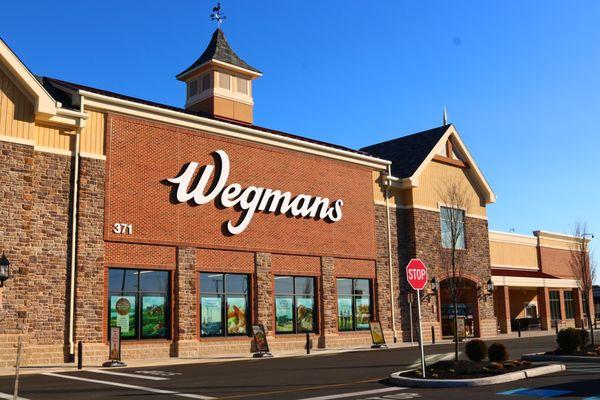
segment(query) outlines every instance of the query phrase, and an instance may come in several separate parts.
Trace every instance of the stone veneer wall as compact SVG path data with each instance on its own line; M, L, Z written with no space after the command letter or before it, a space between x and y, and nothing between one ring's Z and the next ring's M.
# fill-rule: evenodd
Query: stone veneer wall
M428 265L430 277L435 276L440 280L444 278L445 270L443 266L444 258L442 254L448 251L441 248L441 234L439 212L417 209L411 209L408 216L409 224L414 226L415 257L421 259ZM466 250L461 252L460 258L462 275L473 281L475 285L480 284L484 287L491 274L488 229L487 220L483 219L467 217L465 222L466 244ZM477 312L479 316L478 327L476 324L476 334L483 337L495 335L497 331L496 319L494 315L493 296L486 297L480 296L477 303ZM439 319L438 300L433 296L422 302L422 313L425 323L423 327L424 340L431 340L431 326L435 329L437 338L441 338L441 323ZM405 277L400 278L405 282Z
M1 246L11 263L11 278L0 291L0 344L0 366L14 365L17 337L23 336L23 364L45 364L64 361L65 344L68 310L66 306L68 295L66 280L68 272L68 254L70 222L69 214L70 202L71 156L35 152L32 146L5 142L0 142L0 230Z

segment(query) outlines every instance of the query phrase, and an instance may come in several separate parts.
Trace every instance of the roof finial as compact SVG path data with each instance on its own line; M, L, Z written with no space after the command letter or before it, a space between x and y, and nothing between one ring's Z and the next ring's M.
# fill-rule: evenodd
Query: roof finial
M444 126L447 125L447 113L445 105L443 108L443 124Z
M221 3L219 2L218 1L217 6L213 7L212 11L213 11L211 15L210 14L211 21L215 21L216 20L218 24L218 27L220 30L223 20L227 18L227 16L221 14Z

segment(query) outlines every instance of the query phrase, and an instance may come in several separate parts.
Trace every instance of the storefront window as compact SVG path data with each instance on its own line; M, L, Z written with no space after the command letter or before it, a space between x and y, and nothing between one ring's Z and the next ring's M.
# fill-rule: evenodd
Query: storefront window
M308 277L275 276L275 301L276 333L289 333L316 332L315 326L316 322L314 284L314 278Z
M574 308L573 293L569 291L566 291L562 294L564 294L565 317L567 319L573 319L574 317Z
M109 271L109 307L110 311L109 326L120 326L122 339L130 339L170 338L170 315L169 311L170 297L170 286L169 271L126 269L111 269Z
M370 292L371 282L369 279L355 279L341 278L337 280L338 302L338 329L341 331L368 330L371 317L371 296Z
M441 234L442 240L442 246L445 248L451 249L455 243L455 249L465 249L465 236L464 225L465 211L460 209L447 207L441 207L440 210Z
M560 306L560 295L559 291L549 291L550 308L551 314L551 319L554 320L560 320L562 319Z
M248 307L248 284L249 280L247 275L235 274L205 273L200 273L200 308L201 336L207 337L212 336L229 336L248 335L248 322L250 318Z

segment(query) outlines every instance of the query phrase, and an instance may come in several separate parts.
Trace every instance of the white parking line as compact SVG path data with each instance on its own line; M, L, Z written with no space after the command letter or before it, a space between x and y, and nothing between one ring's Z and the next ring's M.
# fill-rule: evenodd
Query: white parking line
M427 364L429 364L444 360L449 360L453 358L454 356L454 352L447 352L449 353L431 354L426 356L425 359ZM408 369L412 369L417 367L421 365L420 359L417 359L414 363L409 366Z
M367 395L397 391L404 390L408 388L402 387L386 387L388 388L377 389L364 391L331 395L315 397L300 399L301 400L326 400L339 399Z
M12 400L14 399L13 394L9 394L1 393L0 391L0 399ZM18 400L30 400L22 397L18 397Z
M87 372L91 372L95 373L111 375L127 377L131 377L135 378L151 380L158 381L166 380L170 379L168 378L153 376L134 374L117 372L113 371L101 370L94 369L92 370L87 370Z
M164 394L188 398L203 400L210 400L214 399L213 397L191 394L177 392L175 391L151 388L139 386L100 380L84 378L70 375L64 375L53 373L48 372L41 375L51 376L61 378L87 382L100 384L119 387L148 392L160 394Z

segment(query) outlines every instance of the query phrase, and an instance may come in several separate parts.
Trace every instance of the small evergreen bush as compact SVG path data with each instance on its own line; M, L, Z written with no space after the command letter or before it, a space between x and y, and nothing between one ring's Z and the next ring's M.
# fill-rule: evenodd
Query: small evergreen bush
M507 360L509 356L508 352L503 344L499 343L493 343L488 350L488 357L491 362L501 363Z
M560 330L557 336L557 342L561 353L566 354L572 354L576 351L580 349L582 344L582 337L580 332L576 328L569 327Z
M487 345L481 340L477 339L473 339L466 343L465 349L465 353L470 360L475 362L479 362L486 358L488 352Z

